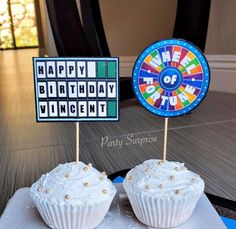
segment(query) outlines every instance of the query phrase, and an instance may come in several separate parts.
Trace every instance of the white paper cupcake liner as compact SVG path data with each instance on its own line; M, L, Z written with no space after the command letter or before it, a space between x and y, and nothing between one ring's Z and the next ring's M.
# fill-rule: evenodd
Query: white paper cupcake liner
M93 205L80 206L64 205L50 203L49 201L41 199L36 196L31 195L40 214L45 222L50 228L57 229L92 229L101 223L109 209L113 198L101 204Z
M138 219L143 223L150 226L155 227L173 227L182 224L188 220L192 213L201 195L202 194L191 196L191 198L159 198L155 196L148 195L144 195L131 189L125 189L132 207L135 214Z

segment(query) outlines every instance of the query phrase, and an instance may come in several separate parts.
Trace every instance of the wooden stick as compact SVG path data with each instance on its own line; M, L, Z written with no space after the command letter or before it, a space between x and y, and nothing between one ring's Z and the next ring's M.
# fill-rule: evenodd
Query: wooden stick
M168 127L168 118L169 117L165 118L165 122L164 137L164 141L163 156L163 160L165 161L166 160L167 148L167 141Z
M76 122L76 162L79 163L79 122Z

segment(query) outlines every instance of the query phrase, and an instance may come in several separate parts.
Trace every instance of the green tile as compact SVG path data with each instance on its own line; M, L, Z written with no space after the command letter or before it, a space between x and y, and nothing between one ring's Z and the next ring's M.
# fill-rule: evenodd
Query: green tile
M116 105L117 107L116 101L108 101L107 111L108 115L108 116L112 117L116 117L117 116L117 112Z
M183 102L184 107L187 107L185 106L189 105L189 101L188 100Z
M183 73L186 71L186 68L184 68L180 71Z
M106 62L104 61L100 61L96 64L98 64L98 78L106 78Z
M116 62L115 61L112 61L108 62L108 78L116 78Z
M145 99L149 98L153 93L157 93L155 92L158 91L159 87L160 89L160 86L156 86L154 91L151 93L144 92L143 95Z
M157 55L157 51L153 51L151 54L152 57L155 57Z

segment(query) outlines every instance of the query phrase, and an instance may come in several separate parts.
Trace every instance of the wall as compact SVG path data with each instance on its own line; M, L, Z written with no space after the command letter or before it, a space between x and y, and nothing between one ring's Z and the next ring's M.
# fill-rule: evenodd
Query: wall
M236 54L236 0L228 0L224 1L220 0L211 0L211 7L209 24L208 31L206 47L206 54L212 54L223 55Z
M229 0L225 1L219 0L211 0L211 6L210 17L208 31L206 46L206 54L208 54L208 60L210 63L212 79L211 82L210 89L215 91L219 91L232 93L236 93L236 41L236 0Z
M105 30L111 53L115 56L135 56L139 54L141 50L151 43L158 40L171 37L173 32L176 13L177 1L175 0L118 0L100 0L100 6Z

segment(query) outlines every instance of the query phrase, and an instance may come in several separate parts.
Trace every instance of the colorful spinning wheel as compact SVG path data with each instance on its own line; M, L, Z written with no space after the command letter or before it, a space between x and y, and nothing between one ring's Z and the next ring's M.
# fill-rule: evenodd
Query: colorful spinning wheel
M134 66L133 73L133 86L136 96L143 106L151 112L159 116L168 117L180 116L189 112L197 107L204 98L208 90L210 79L210 70L206 59L202 52L192 44L183 40L173 39L168 39L157 42L151 45L144 50L138 58Z

